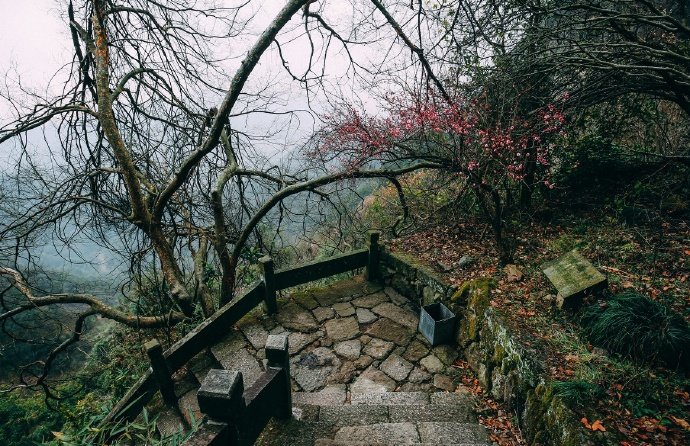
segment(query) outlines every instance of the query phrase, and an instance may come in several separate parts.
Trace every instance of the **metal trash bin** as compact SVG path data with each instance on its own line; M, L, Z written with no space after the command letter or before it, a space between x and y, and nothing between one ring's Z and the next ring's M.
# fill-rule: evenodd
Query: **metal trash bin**
M454 339L457 316L443 304L439 302L422 307L419 322L419 330L422 334L430 343L433 346L452 343Z

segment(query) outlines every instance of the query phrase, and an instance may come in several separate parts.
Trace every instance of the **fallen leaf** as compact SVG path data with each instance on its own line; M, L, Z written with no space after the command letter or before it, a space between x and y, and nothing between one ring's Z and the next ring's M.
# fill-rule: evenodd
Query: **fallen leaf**
M670 419L679 426L686 430L690 430L690 423L689 423L684 419L676 417L672 415L669 415Z
M606 428L603 425L600 420L595 420L591 425L590 429L593 431L595 431L606 432Z
M687 392L679 389L676 389L673 394L681 398L686 402L689 402L690 400L690 393Z
M583 417L580 421L587 429L591 429L591 425L586 417Z

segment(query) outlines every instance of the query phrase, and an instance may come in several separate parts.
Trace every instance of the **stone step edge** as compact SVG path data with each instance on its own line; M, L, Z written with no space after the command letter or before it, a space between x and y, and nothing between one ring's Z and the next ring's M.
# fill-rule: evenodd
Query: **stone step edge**
M429 440L423 438L422 432L422 428L431 428L432 432L441 428L441 443L452 441L462 443L485 443L488 439L488 433L485 427L476 422L432 422L383 422L365 425L344 426L337 429L333 440L342 441L346 439L350 440L350 435L360 433L366 433L368 437L377 437L379 433L386 435L387 432L398 432L405 427L414 427L421 436L420 440ZM469 434L472 438L464 438ZM361 442L358 438L354 439ZM454 437L452 440L448 437ZM481 438L473 438L478 436ZM394 430L389 430L394 427Z
M385 422L395 423L400 422L442 422L473 423L477 422L473 408L459 405L439 404L419 404L417 405L365 405L321 406L305 405L293 408L293 413L299 421L317 421L329 423L339 427L348 426L349 418L355 416L356 422L349 425L364 425ZM325 418L325 416L336 417L335 420ZM336 420L342 417L346 418L340 422Z
M342 441L338 441L330 439L317 439L314 444L314 446L400 446L400 443L368 443ZM479 442L464 443L448 442L444 442L440 443L404 443L405 446L495 446L495 443Z
M431 404L468 405L473 406L475 401L472 396L462 393L436 392L400 392L364 393L340 392L329 391L327 392L320 391L318 392L293 392L293 405L298 407L307 405L316 406L375 405L408 405Z

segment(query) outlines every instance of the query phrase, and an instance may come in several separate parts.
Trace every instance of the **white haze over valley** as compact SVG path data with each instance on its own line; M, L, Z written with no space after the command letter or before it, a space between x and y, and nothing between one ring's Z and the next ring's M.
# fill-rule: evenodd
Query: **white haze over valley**
M357 102L373 113L376 109L373 97L348 74L348 59L342 50L332 49L328 57L326 87L318 93L308 97L304 89L295 87L283 66L274 44L265 54L245 87L248 92L267 88L276 96L277 110L300 110L289 117L255 113L231 120L233 127L254 135L272 135L255 143L258 151L271 164L299 163L299 158L290 155L303 144L319 125L316 114L327 109L328 99L323 92L334 93ZM0 0L0 69L11 90L19 80L23 88L47 98L60 91L68 73L73 51L71 39L66 21L66 2L57 0ZM106 251L93 242L76 236L69 248L51 237L49 232L42 240L43 248L33 253L39 257L43 266L51 270L68 272L82 276L103 277L110 272L122 271L128 265L121 265ZM230 58L227 63L230 77L242 60L246 51L285 2L280 0L270 0L262 3L260 9L246 12L252 19L245 35L230 39L227 48L217 48L218 56ZM26 139L29 155L40 164L49 165L48 146L58 147L55 133L48 128L30 132ZM304 39L295 38L282 43L282 51L292 71L302 73L307 66L308 50ZM346 2L329 2L325 13L331 22L343 27L352 22L355 13ZM353 47L353 56L365 65L376 61L388 49L374 42L363 48ZM20 152L17 144L9 141L0 146L0 173L11 169ZM0 124L16 118L16 113L0 98ZM220 102L220 98L207 98L207 103L212 106ZM301 23L291 23L287 32L299 27ZM71 251L81 251L83 258L72 255ZM29 105L35 99L27 99Z

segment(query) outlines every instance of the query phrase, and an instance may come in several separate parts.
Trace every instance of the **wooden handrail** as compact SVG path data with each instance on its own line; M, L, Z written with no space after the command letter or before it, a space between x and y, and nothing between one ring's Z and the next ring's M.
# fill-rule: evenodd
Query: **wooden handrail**
M168 373L173 374L197 354L228 331L230 327L236 323L250 311L263 301L264 294L263 283L257 282L246 291L243 295L224 306L164 352L163 355L167 364ZM103 423L112 423L122 421L131 421L137 416L159 388L159 383L154 377L151 367L144 375L113 408L108 415L104 418Z
M378 265L380 259L378 241L380 235L376 232L369 232L368 248L366 248L273 272L273 261L269 258L262 258L260 262L263 268L263 276L262 281L255 283L242 295L222 307L163 353L166 368L159 362L157 373L164 372L171 376L197 354L215 342L252 309L264 302L269 313L278 311L275 295L277 291L345 272L366 267L366 276L370 281L379 278ZM100 425L134 420L160 387L160 381L167 383L167 376L156 378L151 367L114 407ZM289 385L289 373L287 379Z
M267 369L252 386L244 391L242 373L237 371L219 370L210 370L197 394L200 409L208 419L183 445L188 446L252 446L272 416L285 419L291 417L291 392L287 335L269 335L266 345L266 352L269 363Z

